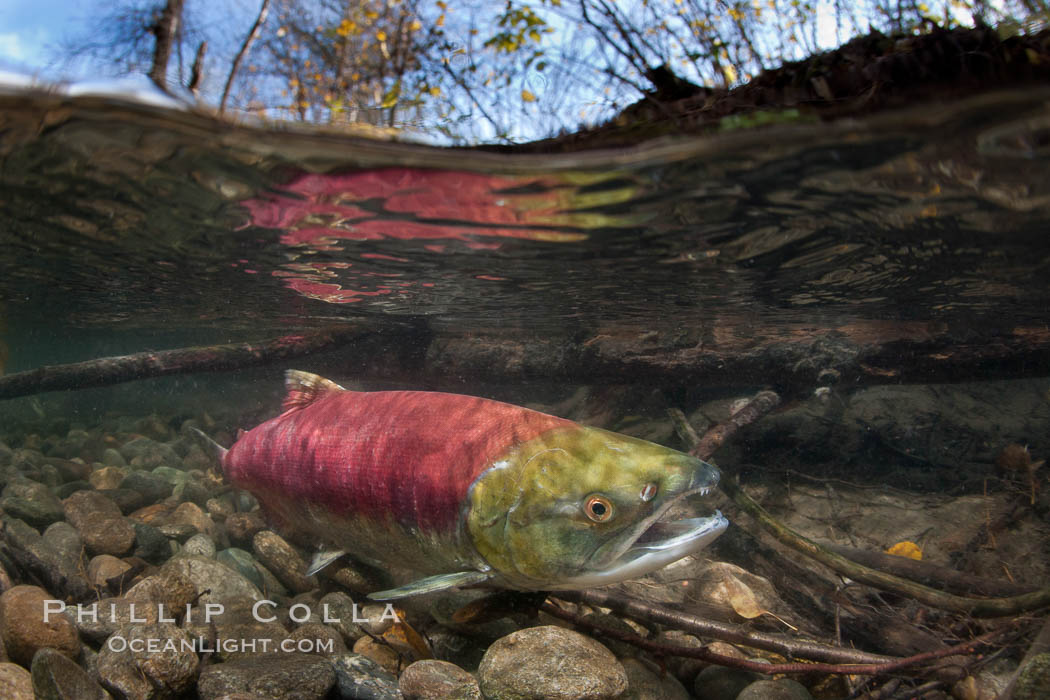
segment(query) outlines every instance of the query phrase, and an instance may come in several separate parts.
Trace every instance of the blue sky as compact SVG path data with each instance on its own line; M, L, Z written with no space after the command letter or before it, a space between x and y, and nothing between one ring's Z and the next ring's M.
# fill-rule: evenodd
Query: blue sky
M33 74L43 77L57 77L56 73L48 69L48 64L54 60L55 48L62 38L83 27L85 20L97 3L71 0L4 0L0 5L0 69Z

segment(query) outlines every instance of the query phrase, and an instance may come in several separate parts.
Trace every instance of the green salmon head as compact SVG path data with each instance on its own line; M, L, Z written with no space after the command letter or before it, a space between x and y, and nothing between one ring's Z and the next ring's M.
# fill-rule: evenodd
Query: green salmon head
M481 474L471 487L465 525L476 550L509 587L543 590L586 588L636 578L690 554L717 537L728 524L718 511L713 516L668 522L660 520L671 506L690 494L704 494L719 483L718 469L694 457L651 443L591 427L576 426L551 430L513 448Z

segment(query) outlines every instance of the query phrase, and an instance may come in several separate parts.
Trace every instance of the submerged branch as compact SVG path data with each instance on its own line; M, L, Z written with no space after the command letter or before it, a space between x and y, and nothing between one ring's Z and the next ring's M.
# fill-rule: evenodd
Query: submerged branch
M47 391L89 388L148 378L190 372L234 370L307 355L343 345L378 332L376 328L364 324L337 327L318 332L288 335L257 343L243 343L185 348L102 358L76 363L47 366L0 377L0 400Z
M1009 616L1050 606L1050 587L1023 594L1000 598L974 598L948 593L862 565L824 547L788 527L776 519L745 493L733 477L722 479L721 488L734 502L781 542L857 582L900 594L932 607L982 617ZM707 458L729 437L741 427L755 421L779 403L779 398L774 392L761 392L727 421L709 430L690 452L697 457Z
M800 673L824 673L858 675L880 675L895 672L939 659L974 652L976 647L989 644L999 637L1017 628L1021 621L1017 620L968 641L949 647L902 658L880 657L845 648L840 648L793 640L780 640L780 646L786 650L777 652L789 657L819 658L823 656L836 656L842 659L865 657L872 660L864 662L830 663L820 662L766 663L717 654L706 649L664 644L645 639L636 634L610 629L586 620L577 615L547 602L540 608L546 613L590 630L636 646L659 655L693 658L724 666L744 669L765 674ZM635 619L639 610L643 611L644 619L652 623L657 618L680 618L685 614L662 610L639 601L617 598L605 593L606 598L600 602L583 601L594 605L609 607ZM601 591L583 591L579 598L601 597ZM769 648L753 640L745 642L735 641L757 648ZM817 654L798 653L804 648ZM743 635L755 638L769 635ZM566 598L560 592L557 597ZM951 675L952 669L944 669Z
M836 647L809 641L789 638L779 635L744 630L738 626L711 620L687 613L673 610L639 600L597 589L578 591L559 591L555 594L558 599L611 609L617 613L644 623L655 623L693 634L776 653L789 658L806 658L835 664L880 664L896 660L895 658L842 647ZM721 659L713 662L725 665Z

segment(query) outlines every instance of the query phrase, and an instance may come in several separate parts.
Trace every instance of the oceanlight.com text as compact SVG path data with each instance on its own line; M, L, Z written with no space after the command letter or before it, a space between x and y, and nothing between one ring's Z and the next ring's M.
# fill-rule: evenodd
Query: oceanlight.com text
M225 638L209 639L202 637L176 639L142 638L133 638L129 639L119 635L113 635L106 640L106 647L113 652L121 652L128 650L135 654L150 654L183 652L187 651L195 653L220 652L227 654L238 653L297 652L323 654L334 653L334 639L290 639L276 640L268 638L247 639Z

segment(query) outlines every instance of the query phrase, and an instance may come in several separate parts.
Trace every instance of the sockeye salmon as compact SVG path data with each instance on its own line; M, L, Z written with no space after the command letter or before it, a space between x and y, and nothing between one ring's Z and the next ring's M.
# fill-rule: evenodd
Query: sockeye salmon
M719 470L699 459L655 444L498 401L447 393L412 391L352 392L314 374L287 371L284 413L243 434L229 450L221 450L222 468L232 484L251 491L276 518L365 563L411 569L427 577L398 588L371 594L372 599L387 600L477 583L518 590L582 589L638 577L692 553L718 536L728 524L721 514L668 522L660 520L672 505L690 494L705 494L718 483Z

